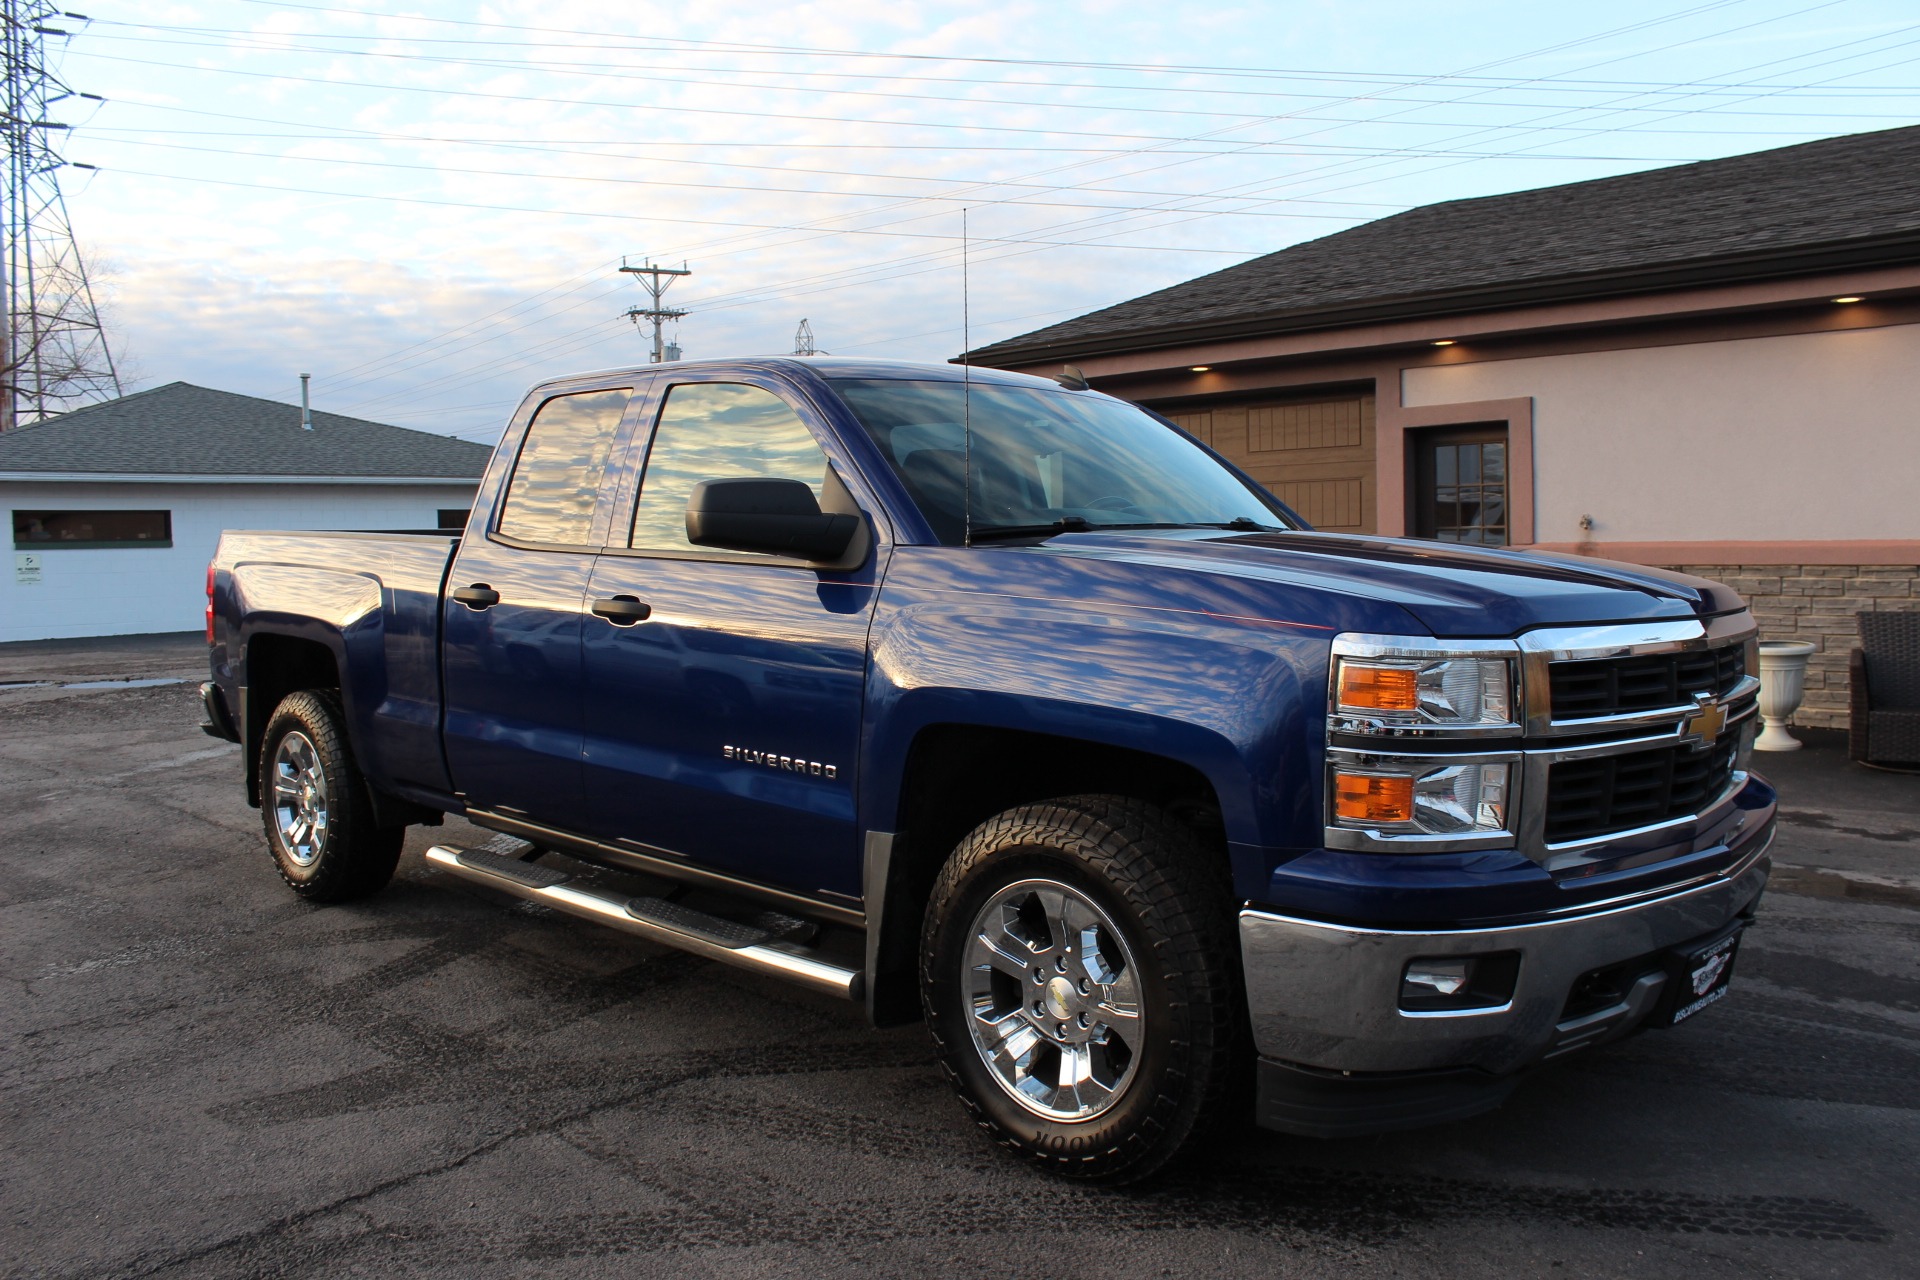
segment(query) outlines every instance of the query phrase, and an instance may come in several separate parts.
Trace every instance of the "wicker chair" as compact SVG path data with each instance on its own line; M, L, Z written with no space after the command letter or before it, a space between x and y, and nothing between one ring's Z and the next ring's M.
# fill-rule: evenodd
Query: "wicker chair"
M1861 645L1852 651L1850 665L1851 707L1849 745L1851 758L1869 764L1920 765L1920 612L1864 612L1857 614Z

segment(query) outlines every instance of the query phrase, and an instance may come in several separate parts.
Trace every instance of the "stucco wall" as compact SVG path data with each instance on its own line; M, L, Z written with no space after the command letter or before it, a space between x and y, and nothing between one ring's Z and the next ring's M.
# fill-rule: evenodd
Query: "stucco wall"
M16 483L0 483L0 506L7 514L7 564L0 578L0 641L195 630L203 626L205 571L224 529L337 529L432 528L440 508L466 507L472 500L474 485L293 485ZM42 566L38 585L20 583L11 531L13 509L166 509L172 512L172 547L127 549L62 549L56 546L35 547Z
M1536 539L1541 542L1805 541L1920 538L1920 324L1419 367L1402 372L1403 403L1409 407L1524 397L1534 398ZM1595 520L1590 536L1578 527L1582 514Z

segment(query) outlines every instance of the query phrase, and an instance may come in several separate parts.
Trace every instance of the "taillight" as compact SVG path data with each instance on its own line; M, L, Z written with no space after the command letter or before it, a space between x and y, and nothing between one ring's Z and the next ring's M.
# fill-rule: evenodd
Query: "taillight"
M215 629L214 598L216 578L216 565L210 561L206 578L206 590L207 602L205 612L205 631L206 641L210 646L215 643Z

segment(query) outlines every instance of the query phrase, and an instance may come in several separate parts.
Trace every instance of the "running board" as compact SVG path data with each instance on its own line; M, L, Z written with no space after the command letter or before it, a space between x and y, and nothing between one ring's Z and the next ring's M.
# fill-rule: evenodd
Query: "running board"
M851 1002L864 999L864 973L809 955L796 941L810 935L814 927L806 922L768 912L751 925L727 920L661 898L621 896L557 869L527 860L538 853L532 844L502 835L473 850L434 845L423 856L433 867L562 912L726 964L778 977Z

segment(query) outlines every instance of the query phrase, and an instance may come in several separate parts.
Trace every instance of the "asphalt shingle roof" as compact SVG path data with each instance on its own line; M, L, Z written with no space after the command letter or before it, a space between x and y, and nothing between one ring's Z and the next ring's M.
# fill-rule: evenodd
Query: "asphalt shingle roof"
M1483 308L1549 296L1581 297L1849 266L1920 260L1920 125L1843 137L1585 182L1420 207L1292 247L1162 290L978 349L970 357L978 363L1006 363L1184 342L1231 333L1304 329L1383 318Z
M488 446L356 418L315 411L312 431L301 428L301 410L294 405L176 382L0 433L0 472L257 475L391 478L480 477L491 454Z

